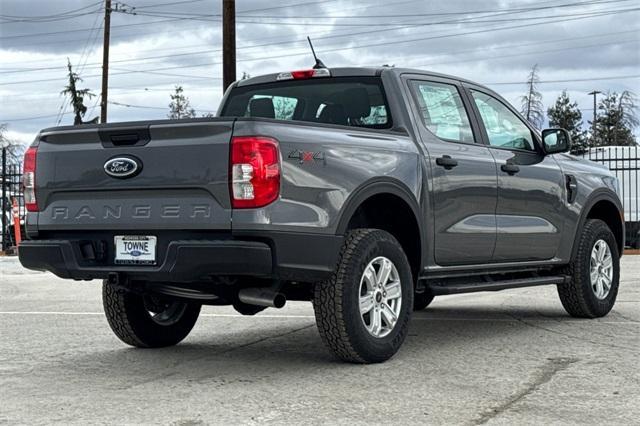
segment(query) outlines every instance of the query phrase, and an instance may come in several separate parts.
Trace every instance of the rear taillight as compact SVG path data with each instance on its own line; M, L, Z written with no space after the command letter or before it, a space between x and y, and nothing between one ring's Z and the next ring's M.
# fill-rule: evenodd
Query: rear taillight
M23 180L24 200L27 211L32 212L38 212L39 210L36 197L35 186L36 167L37 147L31 147L27 149L24 157L23 172Z
M272 202L278 198L280 189L280 161L278 143L274 138L258 136L248 136L246 137L233 137L231 143L230 183L231 201L233 208L256 208L264 206Z

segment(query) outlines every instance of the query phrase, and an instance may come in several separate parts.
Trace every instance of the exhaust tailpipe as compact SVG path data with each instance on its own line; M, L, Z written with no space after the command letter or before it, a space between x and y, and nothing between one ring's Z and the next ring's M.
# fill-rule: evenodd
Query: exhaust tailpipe
M283 294L271 288L247 288L239 290L238 297L240 301L246 304L269 307L282 308L286 303L286 296Z

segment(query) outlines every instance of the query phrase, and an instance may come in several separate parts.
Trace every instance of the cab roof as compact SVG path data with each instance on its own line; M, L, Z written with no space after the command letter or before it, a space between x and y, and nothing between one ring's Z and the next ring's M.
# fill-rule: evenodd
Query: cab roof
M383 66L381 67L346 67L328 68L332 77L356 77L360 76L365 77L379 76L383 73L389 72L399 76L405 74L415 74L455 80L472 84L483 87L482 85L472 81L454 76L420 69L404 68ZM240 87L259 84L272 83L278 81L277 77L281 72L257 76L238 81L236 85ZM282 72L293 71L293 70L282 71Z

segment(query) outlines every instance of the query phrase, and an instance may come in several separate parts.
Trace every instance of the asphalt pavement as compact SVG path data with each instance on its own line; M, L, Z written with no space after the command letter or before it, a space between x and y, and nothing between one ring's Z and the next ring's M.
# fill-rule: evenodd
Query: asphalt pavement
M561 424L566 425L639 424L640 412L640 256L624 256L622 263L622 282L616 306L607 317L594 320L576 320L565 314L553 286L437 298L427 310L415 313L408 337L401 351L387 363L376 365L350 365L335 361L319 340L310 303L293 302L280 310L268 310L253 317L241 317L228 307L206 307L190 337L174 348L144 350L127 347L112 334L102 312L100 283L64 281L50 274L24 271L15 258L0 258L0 424L159 424L182 425L219 424L469 424Z

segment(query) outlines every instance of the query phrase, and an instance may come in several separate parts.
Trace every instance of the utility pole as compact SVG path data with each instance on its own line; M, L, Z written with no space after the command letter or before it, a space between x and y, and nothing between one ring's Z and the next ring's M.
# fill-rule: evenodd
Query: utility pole
M2 228L1 232L2 240L0 250L4 251L9 247L7 242L9 233L7 231L7 212L9 208L6 204L7 199L7 195L6 191L8 176L7 166L6 147L2 147L1 162L2 160L2 183L1 181L2 200L0 212L2 214L1 223Z
M235 0L223 0L223 77L223 92L236 80L236 46L235 23Z
M108 91L108 81L109 59L110 28L110 21L112 9L111 8L111 0L105 0L104 32L103 51L102 79L101 100L101 106L100 123L106 123L107 119Z
M595 90L587 94L593 96L593 111L592 132L592 146L596 146L596 125L597 113L596 106L597 108L596 102L596 98L598 94L602 94L602 92Z

